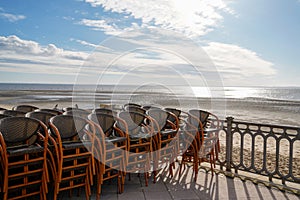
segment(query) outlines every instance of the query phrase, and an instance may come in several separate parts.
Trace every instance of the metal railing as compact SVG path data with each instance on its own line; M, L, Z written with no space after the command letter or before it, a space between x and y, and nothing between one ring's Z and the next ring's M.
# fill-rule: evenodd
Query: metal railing
M229 172L233 169L237 174L239 170L269 177L269 182L272 182L275 178L280 180L282 185L286 185L286 181L294 183L300 183L300 164L299 166L300 158L300 127L293 127L273 125L252 123L236 121L231 117L227 117L225 121L222 121L223 129L220 134L223 135L223 147L225 148L223 154L218 158L218 162L220 165L221 170Z

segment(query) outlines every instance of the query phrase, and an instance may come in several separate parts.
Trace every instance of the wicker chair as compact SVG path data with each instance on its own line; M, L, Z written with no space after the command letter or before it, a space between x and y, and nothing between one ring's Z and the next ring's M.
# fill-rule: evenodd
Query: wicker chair
M102 113L107 114L115 116L117 116L118 112L108 108L98 108L96 109L95 109L91 112L93 113L97 113L95 114Z
M156 157L154 160L154 169L155 167L154 175L155 173L154 180L155 183L156 179L156 169L160 168L164 165L169 166L169 171L171 176L173 176L173 168L175 168L174 162L176 162L179 151L179 142L177 133L179 129L179 121L177 117L173 113L160 109L155 108L147 111L148 116L152 118L155 125L156 141L157 141L156 148ZM168 118L176 119L174 123L168 120Z
M54 192L54 200L56 200L58 195L60 191L69 190L71 195L72 189L83 187L85 187L86 200L91 194L91 190L90 186L92 182L92 173L93 163L92 159L93 155L91 151L93 148L93 143L94 127L92 123L85 119L76 116L66 115L58 115L50 119L50 123L51 135L55 140L58 148L55 153L58 158L57 169L57 176L55 177ZM85 128L88 126L91 128L92 133Z
M101 113L94 113L90 114L88 118L93 122L96 128L95 152L94 154L97 160L96 164L97 186L97 199L101 198L100 197L101 191L101 186L104 180L109 180L114 178L118 178L118 192L121 193L124 191L125 175L125 167L127 162L128 140L129 142L128 135L126 135L120 130L115 126L116 121L125 124L121 119L115 116L109 114Z
M180 166L179 175L181 172L182 166L187 162L193 162L195 176L194 178L196 182L198 174L198 168L201 162L208 162L210 163L212 175L214 170L215 164L216 159L215 154L217 150L219 128L212 128L208 119L212 114L208 112L200 110L191 110L188 112L188 116L186 120L185 132L188 137L189 142L191 139L191 135L193 136L193 140L190 147L185 147L186 149L182 156L182 160ZM183 139L186 140L186 138Z
M52 109L44 108L42 109L38 109L34 111L39 112L46 112L56 115L61 115L63 112L59 110L55 109Z
M56 164L58 161L58 157L55 157L56 155L52 153L57 151L57 148L56 141L48 134L50 127L49 128L50 119L55 116L57 116L53 114L48 112L37 111L33 111L33 112L26 113L25 117L33 118L39 120L45 124L48 130L45 133L43 129L40 130L40 131L43 135L47 134L48 136L48 143L47 158L48 166L50 167L52 175L52 178L56 176L57 172Z
M71 115L76 116L87 119L87 118L90 113L89 111L81 109L73 109L71 110L66 111L62 114L65 115Z
M15 110L0 110L0 114L8 115L11 116L20 117L24 117L26 113L26 112L19 111Z
M11 109L13 110L25 112L25 113L33 111L40 108L38 108L38 107L30 105L17 105L19 106L15 106Z
M141 113L127 111L123 111L119 113L119 117L127 123L124 124L117 120L117 127L125 133L129 138L129 144L130 146L128 154L128 161L126 167L126 172L131 173L139 173L143 172L145 176L145 185L148 186L148 182L150 167L150 160L153 156L153 145L157 144L155 140L154 132L154 128L151 117Z
M28 198L38 194L41 199L46 199L46 195L48 191L47 184L48 180L49 180L46 160L48 139L48 135L44 135L40 133L40 130L47 131L47 127L40 121L35 119L24 117L8 117L0 120L0 144L1 166L3 174L3 180L0 181L3 183L2 193L3 191L3 199L11 199Z

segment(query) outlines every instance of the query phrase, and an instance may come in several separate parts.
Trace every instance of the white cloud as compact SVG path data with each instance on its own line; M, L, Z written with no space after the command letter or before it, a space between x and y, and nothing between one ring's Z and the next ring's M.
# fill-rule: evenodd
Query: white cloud
M221 12L234 13L228 6L229 1L223 0L191 0L187 1L177 0L164 1L158 0L129 0L125 1L113 0L108 1L106 0L85 0L95 7L102 6L106 11L115 12L131 16L136 19L140 19L142 22L141 27L154 26L159 27L180 32L190 37L200 36L204 35L218 26L218 24L223 18ZM112 25L107 25L104 20L98 20L97 25L100 30L115 30L119 31L116 24ZM83 24L90 26L91 22L94 26L96 22L86 21ZM114 31L107 31L106 34L115 33Z
M77 39L70 38L72 39L69 40L74 41L75 41L80 44L86 46L94 48L98 47L98 45L91 43L89 43L89 42Z
M0 14L0 18L3 18L9 21L10 22L14 22L25 19L27 17L23 15L19 15L7 13L3 12L3 9L0 10L1 11L2 11Z
M86 19L82 19L79 23L79 24L84 25L90 27L94 30L99 30L104 32L105 34L110 35L118 35L126 31L132 30L136 25L135 23L132 23L130 27L122 28L120 28L117 24L113 23L109 23L105 20L96 20Z
M263 59L253 51L235 45L212 42L203 47L204 52L199 48L190 40L185 40L174 35L166 37L151 32L143 36L141 32L137 33L135 31L136 35L132 34L128 37L123 38L115 37L111 40L106 41L97 47L91 55L84 52L69 51L56 47L53 43L43 46L34 41L23 40L16 36L0 37L0 71L49 74L75 75L78 73L84 77L84 83L96 83L103 72L105 73L104 80L108 83L115 83L122 79L125 84L141 81L150 81L159 83L178 84L184 83L188 80L191 84L198 84L202 81L211 81L213 83L217 78L216 73L222 75L225 85L235 84L248 81L253 83L260 78L265 78L277 74L272 63ZM96 47L97 46L86 41L71 39L84 45ZM213 66L211 61L216 65L217 71ZM206 57L205 51L210 56ZM134 47L134 51L129 51Z
M87 53L81 52L67 51L57 47L53 44L49 44L45 46L42 46L36 42L27 40L23 40L16 36L12 35L7 37L0 36L0 71L21 72L39 73L52 74L75 74L77 70L82 64L88 55Z
M209 42L207 46L203 47L217 67L219 71L224 77L224 81L228 81L233 82L230 79L238 78L237 81L241 81L243 79L251 79L256 80L254 79L260 76L265 77L276 75L276 71L273 66L273 63L265 60L258 55L254 52L250 50L236 45L213 42Z

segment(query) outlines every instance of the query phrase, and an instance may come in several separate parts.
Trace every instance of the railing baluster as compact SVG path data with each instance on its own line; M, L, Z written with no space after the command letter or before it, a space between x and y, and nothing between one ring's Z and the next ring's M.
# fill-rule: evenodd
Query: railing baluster
M232 156L232 142L233 144L232 135L232 123L234 118L232 117L228 117L226 118L227 120L227 126L226 143L226 171L231 172Z

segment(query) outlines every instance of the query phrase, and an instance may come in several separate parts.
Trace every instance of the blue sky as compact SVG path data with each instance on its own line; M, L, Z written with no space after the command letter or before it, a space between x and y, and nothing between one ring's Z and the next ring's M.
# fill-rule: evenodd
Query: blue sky
M182 48L190 53L184 58L196 56L192 48L193 44L186 42L188 38L205 51L215 67L213 71L217 72L225 86L300 86L300 56L300 0L283 0L279 1L269 0L262 1L258 0L200 0L182 1L134 0L115 1L89 0L59 0L45 1L29 0L25 1L17 0L0 0L0 82L35 83L75 83L79 73L84 77L83 84L95 79L89 77L106 71L102 83L135 83L139 78L155 82L162 79L173 77L172 83L178 83L178 78L175 74L180 74L180 78L198 81L199 74L193 72L178 54L172 54L169 50L173 50L180 46L190 48ZM141 37L140 29L147 30L152 28L169 30L171 36L166 39L164 35L155 40L156 47L167 51L151 50L152 44L145 42L145 38L152 40L151 31L147 32L148 37ZM131 51L129 47L133 48L142 47L149 50L135 51L127 54L114 63L116 67L108 68L98 63L106 63L107 59L114 59L124 53L124 49ZM182 36L183 40L177 40L178 37L172 37L172 32ZM91 58L93 62L97 56L97 64L90 64ZM208 69L201 68L204 76ZM177 71L170 77L170 71ZM123 75L130 73L125 80Z

